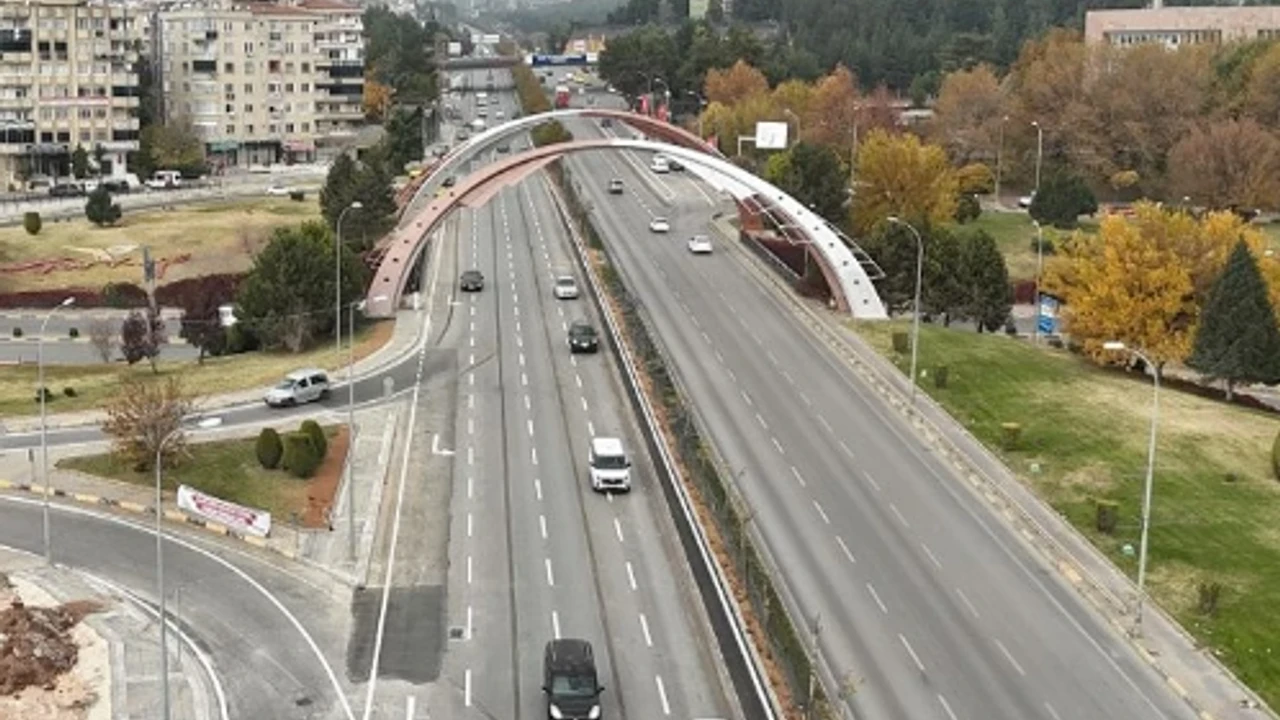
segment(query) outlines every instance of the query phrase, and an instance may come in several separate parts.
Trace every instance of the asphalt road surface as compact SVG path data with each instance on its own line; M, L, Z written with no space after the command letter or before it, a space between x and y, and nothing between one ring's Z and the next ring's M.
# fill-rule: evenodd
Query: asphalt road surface
M684 245L691 234L705 233L715 195L686 173L655 177L647 171L648 158L631 153L592 153L568 161L597 210L606 244L633 292L645 306L722 454L741 473L739 482L775 560L808 619L820 618L819 643L835 675L858 683L852 703L859 716L893 718L1095 720L1099 718L1186 718L1193 714L1053 573L1046 572L1005 526L975 499L879 399L820 345L744 269L739 253L720 247L710 256L691 256ZM585 120L568 123L576 137L600 136L600 126ZM672 219L670 235L650 234L648 221L659 214ZM628 188L622 197L605 194L610 177L623 177Z

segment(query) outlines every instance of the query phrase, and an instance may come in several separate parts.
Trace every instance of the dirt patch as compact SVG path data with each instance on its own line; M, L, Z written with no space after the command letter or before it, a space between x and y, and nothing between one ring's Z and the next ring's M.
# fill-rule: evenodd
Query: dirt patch
M311 529L328 529L335 496L341 481L350 444L350 434L348 426L340 426L328 442L328 451L324 461L306 486L307 501L305 510L301 517L303 527Z
M36 606L26 603L5 575L0 574L0 638L0 716L22 718L26 720L65 720L84 717L98 697L88 684L70 672L77 666L81 646L89 644L91 633L78 626L84 617L102 608L97 602L85 600L50 606Z

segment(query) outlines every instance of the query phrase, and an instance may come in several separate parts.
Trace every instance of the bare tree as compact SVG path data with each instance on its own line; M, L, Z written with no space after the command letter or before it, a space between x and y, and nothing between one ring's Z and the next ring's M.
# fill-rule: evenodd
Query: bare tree
M116 332L112 322L105 319L93 319L88 326L89 340L103 363L109 363L117 346Z
M107 416L102 429L113 439L113 451L139 472L152 469L157 450L164 442L162 462L167 463L185 449L185 436L180 430L184 418L192 412L195 406L194 398L184 392L176 376L162 381L147 382L131 376L124 380L118 393L109 400L105 407ZM175 435L165 443L164 440L176 431Z

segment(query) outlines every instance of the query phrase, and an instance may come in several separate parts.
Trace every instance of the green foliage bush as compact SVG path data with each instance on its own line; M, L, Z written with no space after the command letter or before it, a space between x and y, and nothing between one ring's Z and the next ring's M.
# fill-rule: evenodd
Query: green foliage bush
M1118 503L1109 500L1097 499L1096 503L1095 526L1098 532L1109 535L1114 532L1118 524Z
M1271 458L1273 474L1276 479L1280 481L1280 434L1279 432L1273 442L1273 446L1271 452Z
M1077 227L1079 215L1091 215L1097 212L1098 207L1096 198L1083 179L1076 175L1064 172L1056 172L1047 178L1033 197L1029 212L1032 218L1043 224L1052 225L1061 229L1072 229Z
M23 337L24 333L23 328L15 326L12 330L12 336L15 338L19 338Z
M961 224L967 223L977 219L981 214L981 206L975 195L971 194L963 194L958 197L954 216L956 221Z
M74 387L68 386L64 388L63 393L66 397L73 398L77 396L77 392Z
M240 323L236 323L226 329L225 338L225 354L239 354L257 349L257 341L253 333Z
M34 398L35 402L39 403L43 395L44 402L51 402L55 396L46 386L37 390Z
M312 477L320 464L320 458L315 451L315 446L310 436L303 432L287 433L283 438L282 467L296 477L304 479Z
M283 445L279 434L273 428L263 428L258 436L255 447L256 458L262 467L268 469L276 469L280 464L284 451Z
M24 212L23 219L23 227L28 234L34 236L38 234L42 228L42 220L39 212L33 211Z
M310 438L317 455L321 460L327 455L327 439L324 430L316 421L308 419L302 422L298 431L304 433Z
M120 205L112 201L111 195L105 186L100 186L89 195L85 208L85 215L88 220L99 227L104 227L115 224L122 216L122 211Z
M78 328L74 327L69 329L69 337L73 339L78 338L80 334Z

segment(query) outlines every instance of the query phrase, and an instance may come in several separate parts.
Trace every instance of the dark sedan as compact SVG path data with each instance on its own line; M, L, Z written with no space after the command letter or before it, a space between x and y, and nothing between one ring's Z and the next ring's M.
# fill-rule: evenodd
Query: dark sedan
M599 340L596 330L588 323L579 321L572 324L568 332L568 339L571 353L583 352L588 353L594 353L598 351Z
M484 278L481 272L477 270L467 270L462 273L460 278L459 285L460 289L465 292L477 292L482 290L484 285Z

